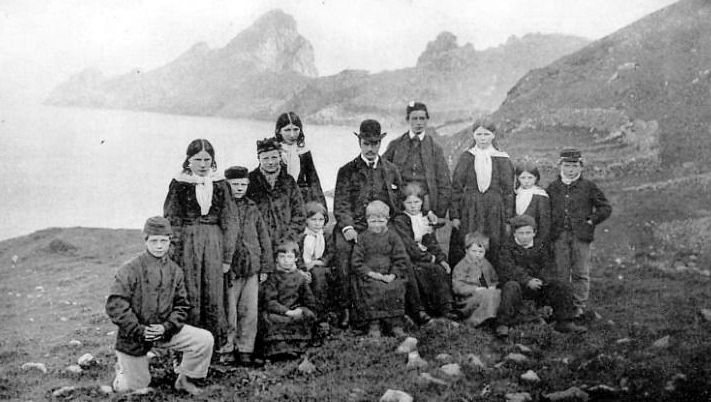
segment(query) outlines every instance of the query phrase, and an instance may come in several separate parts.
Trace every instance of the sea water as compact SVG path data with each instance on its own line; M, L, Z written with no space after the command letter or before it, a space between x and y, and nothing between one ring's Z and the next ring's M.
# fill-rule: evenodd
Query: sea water
M40 105L17 105L0 109L0 176L0 204L2 216L0 220L0 240L49 227L74 227L140 228L147 217L161 214L170 179L180 172L188 143L197 138L207 138L215 148L219 173L231 165L243 165L253 170L257 165L256 140L274 135L274 122L187 116L142 112L55 107ZM357 139L353 134L357 127L310 125L306 120L304 129L324 191L333 190L338 168L359 154ZM383 143L382 152L388 141L396 135L390 134Z

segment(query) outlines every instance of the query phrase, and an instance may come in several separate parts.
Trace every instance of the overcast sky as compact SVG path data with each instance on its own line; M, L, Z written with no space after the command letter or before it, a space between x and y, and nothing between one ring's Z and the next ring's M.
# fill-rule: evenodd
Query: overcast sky
M512 35L520 36L530 32L563 33L598 39L648 14L674 2L673 0L329 0L123 0L0 0L0 102L27 97L42 99L56 85L84 68L95 67L108 75L123 73L135 68L152 69L167 63L199 41L205 41L212 47L221 47L265 12L278 7L295 17L298 29L314 46L317 67L321 75L330 75L349 67L376 71L412 66L427 44L441 31L448 30L458 36L460 45L470 42L479 50L500 44Z

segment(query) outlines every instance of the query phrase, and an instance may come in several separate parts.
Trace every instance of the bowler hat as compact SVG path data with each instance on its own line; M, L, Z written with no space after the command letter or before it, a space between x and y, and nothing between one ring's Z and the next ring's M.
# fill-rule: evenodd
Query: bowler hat
M362 121L360 125L360 129L358 133L353 133L360 139L375 141L380 141L388 133L381 133L381 127L379 122L375 120L371 119L367 119Z

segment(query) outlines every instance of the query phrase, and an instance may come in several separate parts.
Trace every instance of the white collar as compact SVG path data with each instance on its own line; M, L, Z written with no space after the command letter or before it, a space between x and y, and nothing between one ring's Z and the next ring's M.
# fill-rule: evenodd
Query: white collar
M483 156L498 157L502 157L509 158L509 156L506 152L500 151L492 145L486 149L482 149L476 146L472 147L468 150L472 155L476 156L478 155Z
M415 134L411 129L408 133L409 139L413 140L416 136L421 142L423 140L425 136L426 130L424 130L420 133L419 134Z
M379 156L380 155L376 156L373 166L374 169L377 168L379 161ZM370 165L371 161L367 160L362 154L360 154L360 158L367 164L365 165Z

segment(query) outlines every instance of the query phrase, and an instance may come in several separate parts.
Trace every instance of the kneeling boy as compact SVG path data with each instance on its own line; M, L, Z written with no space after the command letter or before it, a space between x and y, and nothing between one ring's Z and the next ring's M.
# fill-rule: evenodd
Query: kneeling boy
M201 390L192 381L206 377L212 354L214 339L209 331L184 324L190 307L185 286L182 269L169 258L168 253L172 231L169 221L162 217L152 217L147 220L143 231L146 250L120 267L111 286L106 304L106 311L112 322L119 327L115 347L118 360L113 388L118 392L147 388L151 380L147 352L154 346L170 349L183 353L182 363L176 370L179 374L175 384L176 390L183 390L193 395L201 394Z
M556 321L554 329L560 332L586 332L586 327L575 325L572 321L575 309L573 302L573 296L571 286L556 279L548 279L552 271L552 263L548 249L535 238L536 226L535 219L527 215L513 217L510 222L514 237L503 244L501 248L499 261L500 265L500 275L505 283L502 292L497 321L499 325L496 332L502 337L508 334L508 328L515 320L515 316L522 302L522 298L533 299L537 305L547 305L553 307L553 316Z

